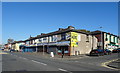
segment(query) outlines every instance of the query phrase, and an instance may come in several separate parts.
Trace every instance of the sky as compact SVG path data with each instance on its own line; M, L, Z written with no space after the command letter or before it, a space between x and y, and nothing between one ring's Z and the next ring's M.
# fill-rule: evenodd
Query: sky
M3 2L2 5L2 42L5 43L6 43L8 38L11 38L17 41L20 40L24 40L30 37L30 35L34 37L37 35L39 35L42 33L47 33L52 32L58 30L58 28L66 28L69 26L73 26L77 29L84 29L92 31L99 30L106 31L104 32L109 32L116 35L118 34L118 3L116 2ZM104 27L102 29L98 28L100 27Z
M0 1L0 44L2 44L2 3Z

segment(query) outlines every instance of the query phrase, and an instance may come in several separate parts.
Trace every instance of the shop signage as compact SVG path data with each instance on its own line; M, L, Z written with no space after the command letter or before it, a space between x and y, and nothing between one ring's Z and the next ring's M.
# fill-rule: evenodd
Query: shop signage
M62 45L66 44L69 45L70 43L70 41L62 41L64 42L59 42L47 43L39 43L36 45Z
M77 47L78 45L78 33L74 32L71 32L71 46L73 47Z

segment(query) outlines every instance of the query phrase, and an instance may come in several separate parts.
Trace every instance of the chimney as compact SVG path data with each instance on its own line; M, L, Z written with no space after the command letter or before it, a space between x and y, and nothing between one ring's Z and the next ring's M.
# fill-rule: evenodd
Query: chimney
M63 30L63 28L59 28L59 31Z
M76 28L72 26L68 26L68 29L74 29Z
M45 35L45 33L41 33L41 35Z

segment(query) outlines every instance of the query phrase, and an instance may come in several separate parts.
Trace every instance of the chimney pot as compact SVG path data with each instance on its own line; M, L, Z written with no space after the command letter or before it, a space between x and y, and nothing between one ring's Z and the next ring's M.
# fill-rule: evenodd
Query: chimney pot
M68 29L74 29L76 28L72 26L68 26Z

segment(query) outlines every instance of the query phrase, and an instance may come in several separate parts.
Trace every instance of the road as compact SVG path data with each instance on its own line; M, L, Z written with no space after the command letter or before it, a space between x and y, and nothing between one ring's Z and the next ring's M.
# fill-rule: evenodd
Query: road
M98 57L85 57L84 59L84 57L80 59L66 60L58 60L50 58L44 58L40 56L26 54L24 53L10 53L6 54L3 54L2 57L2 71L57 71L66 72L70 72L72 73L74 71L116 71L116 70L108 68L101 66L101 64L107 61L111 60L116 59L118 58L118 54L107 55Z

